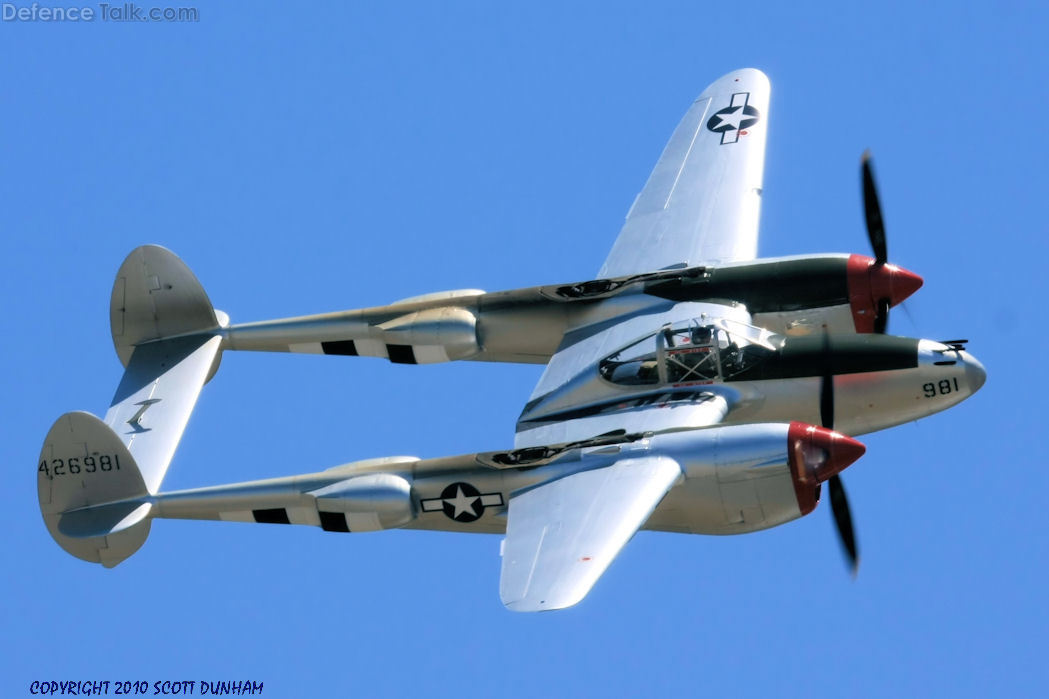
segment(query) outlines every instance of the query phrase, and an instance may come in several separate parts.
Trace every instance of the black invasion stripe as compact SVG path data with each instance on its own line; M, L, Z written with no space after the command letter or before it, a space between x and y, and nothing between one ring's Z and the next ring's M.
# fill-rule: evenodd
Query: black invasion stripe
M252 511L254 518L257 523L291 524L285 508L273 508L271 509L256 509Z
M346 340L342 341L329 341L321 343L323 354L350 356L359 356L357 351L354 340Z
M389 359L392 363L405 364L417 364L413 349L411 345L402 345L386 344Z
M321 526L324 531L339 532L350 532L346 518L344 513L319 511Z

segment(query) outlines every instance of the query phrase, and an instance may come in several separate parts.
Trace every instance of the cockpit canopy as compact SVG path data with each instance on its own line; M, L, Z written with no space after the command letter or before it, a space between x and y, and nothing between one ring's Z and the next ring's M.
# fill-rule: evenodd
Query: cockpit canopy
M684 322L666 326L653 334L645 336L599 362L599 370L602 378L619 385L643 385L676 384L727 380L763 361L776 351L782 343L782 337L767 330L729 319L694 319Z

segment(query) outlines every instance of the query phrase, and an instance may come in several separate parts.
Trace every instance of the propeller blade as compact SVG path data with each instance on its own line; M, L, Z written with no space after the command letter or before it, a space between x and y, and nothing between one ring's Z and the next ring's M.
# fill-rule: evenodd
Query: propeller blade
M881 334L885 334L887 329L888 319L890 304L889 299L883 298L878 300L876 313L874 321L874 333Z
M832 511L840 540L849 560L851 572L855 576L858 569L858 552L850 510L843 483L839 475L835 474L827 481ZM830 339L825 326L824 328L823 343L823 365L827 371L821 376L820 393L820 419L823 427L833 430L834 412L834 394Z
M820 390L820 401L819 405L821 426L833 430L834 414L834 392L831 356L832 354L828 329L825 324L823 327L822 362L825 372L821 377Z
M853 527L851 513L844 487L839 475L833 475L827 482L829 489L831 506L840 540L849 561L851 571L854 577L858 569L859 555Z
M870 160L870 150L863 153L862 162L862 173L864 208L868 235L875 256L876 264L881 265L887 261L887 249L884 225L882 214Z

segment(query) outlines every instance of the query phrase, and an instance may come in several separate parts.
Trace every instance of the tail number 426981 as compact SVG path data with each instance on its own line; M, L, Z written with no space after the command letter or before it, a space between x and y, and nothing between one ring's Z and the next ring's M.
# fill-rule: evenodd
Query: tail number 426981
M57 476L88 474L98 472L110 472L114 470L120 470L119 455L97 454L83 457L71 457L67 459L59 458L41 461L38 471L50 480Z

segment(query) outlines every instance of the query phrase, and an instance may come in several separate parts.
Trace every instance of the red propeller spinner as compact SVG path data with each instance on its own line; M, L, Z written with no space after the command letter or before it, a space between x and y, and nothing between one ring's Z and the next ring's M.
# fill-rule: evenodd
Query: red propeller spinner
M836 475L860 458L867 448L859 441L830 429L799 422L791 422L788 432L788 458L799 508L803 515L813 511L818 501L818 485Z
M856 330L861 333L884 332L884 326L879 330L877 321L880 311L882 315L889 307L896 306L915 292L923 285L923 279L914 273L890 263L879 263L873 258L853 253L848 260L847 269L849 300ZM880 306L885 310L879 311Z

